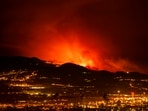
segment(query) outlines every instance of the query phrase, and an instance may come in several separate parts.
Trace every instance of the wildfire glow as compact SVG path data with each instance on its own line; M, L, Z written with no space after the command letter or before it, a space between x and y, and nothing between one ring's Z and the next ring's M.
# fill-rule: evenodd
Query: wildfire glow
M70 42L63 42L62 44L62 42L55 46L54 49L55 52L55 56L53 55L52 59L54 56L56 61L57 60L57 61L62 63L69 62L70 62L81 65L82 66L91 68L96 67L95 65L94 58L95 60L95 55L93 51L93 50L90 49L90 50L82 44L76 40L74 40ZM58 60L56 59L58 58Z
M129 61L125 59L115 59L109 56L114 54L114 52L110 44L105 40L106 41L100 40L102 39L96 41L90 38L86 35L82 36L75 34L69 34L65 35L59 34L52 35L50 39L48 36L48 34L46 35L41 35L46 37L42 38L44 39L37 41L39 40L34 39L34 41L32 45L29 50L27 48L26 53L27 54L29 54L29 56L34 56L34 55L40 58L41 59L49 61L56 64L63 64L69 62L77 64L91 69L100 70L117 71L141 71L141 69Z
M92 68L96 68L101 67L96 64L96 60L98 59L98 53L97 53L91 48L89 44L85 44L83 40L80 41L76 35L72 35L72 36L66 38L62 37L57 37L60 39L56 40L55 39L51 42L46 41L42 42L45 44L38 45L37 49L34 53L37 55L38 53L38 57L40 57L42 59L48 60L58 64L62 64L68 62L74 63L82 66Z

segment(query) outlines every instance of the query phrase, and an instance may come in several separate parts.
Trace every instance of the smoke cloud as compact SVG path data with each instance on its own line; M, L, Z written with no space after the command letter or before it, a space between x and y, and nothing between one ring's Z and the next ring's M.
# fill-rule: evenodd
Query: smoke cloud
M108 0L83 0L79 1L69 0L31 0L33 1L25 0L10 0L8 1L6 0L1 2L2 6L2 16L0 19L1 27L0 35L1 33L0 44L0 51L4 51L1 55L12 55L35 56L45 60L53 61L57 63L73 62L80 65L89 67L95 69L107 70L114 71L124 70L125 71L134 71L147 72L148 53L145 51L145 47L147 47L147 36L145 24L144 9L143 9L145 2L136 0L134 2L131 0L116 0L112 1Z

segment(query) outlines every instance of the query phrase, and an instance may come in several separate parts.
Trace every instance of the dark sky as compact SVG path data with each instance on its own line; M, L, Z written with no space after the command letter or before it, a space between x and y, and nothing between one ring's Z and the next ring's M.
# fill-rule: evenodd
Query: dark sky
M98 65L100 69L116 70L120 70L148 72L148 32L148 18L147 5L146 0L0 0L0 16L0 55L13 55L34 56L38 57L42 59L60 61L65 62L74 61L75 63L79 63L85 59L89 64L93 62L93 67Z

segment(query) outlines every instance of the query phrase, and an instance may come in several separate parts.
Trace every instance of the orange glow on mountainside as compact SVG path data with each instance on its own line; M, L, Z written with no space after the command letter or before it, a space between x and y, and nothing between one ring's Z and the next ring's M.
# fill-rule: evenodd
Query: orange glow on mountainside
M71 33L73 34L57 34L52 36L49 41L47 35L43 35L41 36L45 36L45 39L39 40L35 39L31 47L30 45L30 50L26 49L27 50L24 50L28 56L33 56L35 55L41 59L44 60L51 62L55 64L62 64L70 62L78 65L86 67L90 69L97 70L106 70L114 72L117 71L142 71L139 67L135 65L131 62L125 59L119 58L118 58L115 59L111 56L116 54L112 45L106 40L101 39L98 41L92 38L88 38L88 36L94 36L92 35L81 35L75 34Z
M69 37L63 36L58 36L58 39L53 39L52 41L48 42L48 40L42 40L45 42L41 42L39 41L35 49L33 45L33 51L28 53L30 53L30 55L36 55L40 58L44 60L50 61L57 64L61 64L69 62L77 64L81 66L87 67L91 69L98 69L102 67L97 63L98 61L99 60L101 64L101 59L100 61L99 58L99 52L95 52L97 51L86 41L88 40L80 40L78 36L74 34L72 35L69 34L69 36L67 35ZM40 44L41 43L43 44Z
M95 67L96 69L97 67L95 63L96 54L95 53L93 50L93 49L90 48L85 46L81 43L76 40L73 40L69 42L64 41L56 44L55 43L54 50L55 51L51 51L53 52L49 54L53 56L51 58L53 59L54 57L55 62L63 63L70 62L86 67L93 68Z
M130 0L67 0L36 0L36 3L32 0L15 0L15 2L12 0L3 0L2 5L2 12L0 20L1 24L0 41L0 55L9 56L19 56L36 57L49 63L58 64L62 64L70 62L93 69L100 70L106 70L114 72L117 71L124 71L128 72L133 71L144 72L148 73L148 63L146 47L148 47L147 28L145 25L146 17L144 16L145 12L144 8L145 4L142 0L138 0L132 3Z

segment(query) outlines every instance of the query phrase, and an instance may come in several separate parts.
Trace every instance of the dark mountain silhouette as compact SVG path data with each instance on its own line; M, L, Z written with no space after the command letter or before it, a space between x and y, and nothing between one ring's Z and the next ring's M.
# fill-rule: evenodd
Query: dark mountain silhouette
M55 67L55 66L54 64L50 64L44 63L46 62L35 57L30 58L26 57L18 56L0 56L0 70L2 71L3 69L3 71L7 70L5 71L12 70L24 69L33 70L41 69L44 68L42 69L48 68L46 69L51 68Z
M128 72L130 73L122 72L111 72L104 70L95 71L97 70L91 70L85 67L80 66L76 64L71 63L67 63L60 65L56 66L58 65L50 63L45 63L47 62L34 57L31 58L19 56L15 56L11 57L7 56L1 56L0 59L0 72L8 72L12 70L18 70L37 71L37 76L35 80L34 78L34 82L41 83L47 82L45 83L48 84L56 83L61 84L69 84L75 86L93 86L95 90L100 90L103 92L113 92L119 89L126 93L135 90L133 91L137 91L144 92L144 89L142 89L143 87L147 88L148 84L148 82L146 82L144 81L148 79L148 75L137 72ZM38 79L43 76L49 78L49 79L45 81Z
M76 64L70 63L66 63L61 65L60 65L58 69L59 69L60 72L69 73L80 73L86 71L90 71L90 70L86 68Z

